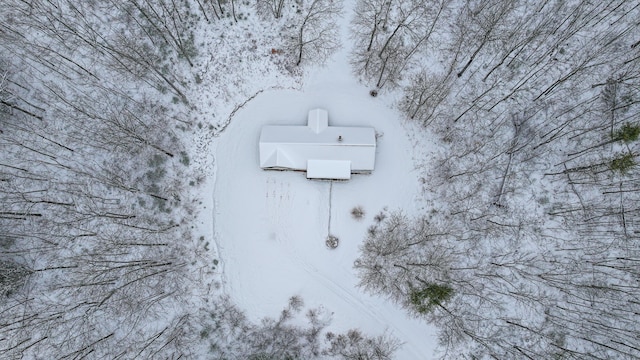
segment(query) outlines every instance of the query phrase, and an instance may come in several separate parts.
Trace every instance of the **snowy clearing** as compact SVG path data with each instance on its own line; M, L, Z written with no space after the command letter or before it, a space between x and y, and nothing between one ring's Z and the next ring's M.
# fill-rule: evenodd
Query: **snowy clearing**
M214 228L223 274L225 291L254 321L266 316L276 316L291 295L300 295L309 307L322 306L333 313L332 330L340 331L358 327L370 333L380 333L387 329L405 343L397 358L420 358L433 353L435 346L435 329L418 320L409 318L402 310L384 299L367 295L356 287L357 279L352 268L360 244L375 215L386 207L390 209L401 208L406 211L417 210L418 184L411 157L412 149L395 113L369 96L361 86L318 82L301 92L289 91L272 91L261 94L238 113L216 144L215 157L217 164L214 198L215 203ZM355 175L349 182L309 181L302 172L263 171L258 165L258 139L261 127L268 124L305 124L308 109L321 106L329 111L331 123L343 126L374 126L379 134L376 168L372 175ZM325 244L330 218L330 232L341 240L338 248L330 251ZM365 211L364 219L355 220L350 211L360 205Z
M341 332L356 327L373 336L387 331L404 343L394 356L398 359L432 359L437 345L436 329L420 319L411 318L401 308L382 297L374 297L357 288L358 280L353 268L353 261L358 257L359 247L376 215L385 209L401 209L410 214L421 211L419 177L413 157L415 146L401 124L401 116L379 98L372 98L367 88L359 84L348 63L348 49L344 48L335 54L326 66L306 74L302 90L280 89L263 91L235 113L231 122L213 145L215 176L213 195L213 228L224 292L254 321L278 315L292 295L300 295L308 308L322 308L332 315L328 331ZM260 169L258 144L261 128L265 125L307 125L308 110L321 107L329 112L329 124L336 126L374 126L378 136L375 170L371 175L354 175L349 182L307 180L304 172L268 171ZM339 238L339 247L329 250L325 242L329 233ZM349 16L343 16L342 25L343 44L347 43ZM358 220L350 213L358 205L364 210L364 216Z

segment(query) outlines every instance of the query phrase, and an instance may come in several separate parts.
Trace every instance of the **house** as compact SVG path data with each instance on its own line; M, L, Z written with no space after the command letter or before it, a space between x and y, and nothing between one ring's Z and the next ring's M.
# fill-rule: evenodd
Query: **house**
M345 127L329 126L327 110L322 109L314 109L309 112L307 125L299 126L263 126L259 141L260 167L264 169L294 170L306 171L308 179L336 179L345 180L350 179L352 173L369 173L374 170L376 146L375 130L370 127Z

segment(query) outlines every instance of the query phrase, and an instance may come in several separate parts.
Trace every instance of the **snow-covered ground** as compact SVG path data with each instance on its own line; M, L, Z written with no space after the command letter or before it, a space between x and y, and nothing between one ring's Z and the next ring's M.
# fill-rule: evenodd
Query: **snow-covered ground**
M410 318L397 306L385 299L364 294L358 287L353 264L358 255L358 249L375 215L385 208L398 209L411 213L419 208L419 173L414 168L413 147L401 123L399 115L378 99L370 97L366 88L359 84L349 71L346 50L337 53L327 66L308 75L302 90L273 90L263 92L237 112L230 124L214 144L216 168L213 196L215 238L223 280L223 288L253 321L268 316L276 318L291 296L300 295L308 308L322 307L332 314L330 330L340 332L357 327L372 335L388 331L405 343L395 356L399 359L428 359L433 357L436 344L435 329L420 320ZM258 140L261 127L268 124L290 124L305 125L308 110L318 107L328 109L330 125L347 126L373 126L379 135L375 172L370 175L356 175L348 182L308 181L304 173L294 172L266 171L260 169L258 159ZM332 251L324 243L329 232L339 238L340 246ZM360 205L365 211L364 219L357 220L351 216L351 209Z

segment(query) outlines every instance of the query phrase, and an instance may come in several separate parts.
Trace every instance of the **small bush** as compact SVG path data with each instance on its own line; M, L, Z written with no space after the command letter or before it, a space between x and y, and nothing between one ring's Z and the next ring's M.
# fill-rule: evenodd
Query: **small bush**
M612 160L610 164L610 169L613 171L617 171L623 174L627 173L634 165L635 167L634 154L628 153L617 158Z
M386 333L376 337L371 337L364 335L359 329L351 329L345 334L336 334L329 332L325 334L325 340L328 344L329 348L323 351L323 355L329 355L338 359L359 359L382 360L390 360L394 358L394 353L400 348L401 344L397 339L391 336Z
M1 260L0 263L0 299L10 296L19 290L25 283L27 278L34 272L23 265L10 261Z
M185 152L180 152L180 163L181 163L185 166L189 166L190 162L190 159L187 153Z
M547 196L543 196L537 199L537 200L540 205L545 205L549 203L549 198Z
M382 211L375 215L374 219L376 223L380 223L385 220L387 216L385 212Z
M333 249L337 248L338 244L339 244L339 240L336 236L332 235L329 235L326 240L326 245L328 248Z
M351 210L351 214L353 218L357 220L361 220L364 217L365 213L365 212L361 206L356 206Z
M622 141L626 143L629 143L637 140L640 135L640 126L626 123L614 134L614 140L618 141Z
M304 301L303 300L300 296L296 295L293 296L289 298L289 306L293 311L298 312L301 310L304 305Z
M416 311L422 314L428 314L436 305L440 305L449 299L453 296L453 290L449 285L428 284L427 286L421 289L412 289L409 294L409 299L411 304Z

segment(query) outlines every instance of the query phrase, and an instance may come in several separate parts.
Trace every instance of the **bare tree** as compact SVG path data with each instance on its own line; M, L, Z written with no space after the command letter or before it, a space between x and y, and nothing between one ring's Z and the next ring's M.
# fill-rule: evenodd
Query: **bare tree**
M340 46L337 36L338 29L336 27L335 19L341 12L342 7L340 1L328 0L311 0L304 3L300 10L301 14L293 28L293 32L291 36L289 48L295 58L295 65L299 66L304 60L316 63L322 63Z
M635 121L638 111L638 67L636 47L638 32L633 19L640 8L623 1L587 4L550 1L521 3L491 2L452 2L463 10L450 28L435 27L433 34L442 42L429 55L419 53L415 58L431 65L427 68L406 67L412 75L399 105L408 117L423 123L446 150L425 163L425 188L433 202L433 210L412 220L392 215L370 230L356 266L363 288L370 292L387 296L415 315L440 326L442 344L451 355L485 358L635 358L639 356L634 323L638 322L637 287L628 285L636 273L631 254L636 254L638 194L637 159L640 129Z
M332 333L326 333L326 340L331 345L324 353L340 359L392 360L394 352L402 345L395 339L390 337L386 334L378 336L374 338L366 337L357 330L352 329L345 334L336 335Z
M322 309L308 309L305 314L306 321L304 325L294 324L304 308L304 303L300 297L293 296L277 318L265 318L259 323L255 324L248 321L242 312L225 298L216 300L210 316L203 316L201 336L210 343L209 350L210 354L218 358L267 359L300 359L323 359L329 356L335 359L364 359L379 360L392 359L395 352L402 345L388 333L373 338L364 334L360 330L352 329L345 334L336 334L325 331L331 320L328 313ZM323 333L325 342L321 341Z
M420 1L401 1L397 2L381 0L361 0L356 5L356 12L352 25L352 34L356 44L351 57L351 62L357 73L374 82L379 89L387 83L396 84L416 54L425 52L436 29L436 25L446 17L449 11L450 0L424 2Z
M258 11L263 14L270 13L276 20L283 17L286 6L291 4L291 0L257 0L256 3L256 7Z
M410 80L410 84L404 88L404 96L399 108L411 119L418 121L424 126L428 126L434 116L437 117L437 112L440 107L440 104L446 100L452 87L453 77L444 78L434 74L430 74L426 71L422 71Z
M11 280L11 296L4 298L0 305L3 323L0 327L0 357L32 357L45 352L60 357L112 356L133 357L178 357L190 353L186 344L193 334L181 333L191 320L187 314L177 311L175 319L159 310L164 307L177 305L188 281L182 245L168 246L172 239L188 240L191 234L179 226L186 214L180 203L183 183L178 175L185 167L182 145L171 129L166 100L147 101L146 97L160 99L158 77L165 85L176 80L176 94L180 92L175 76L162 69L157 57L163 44L154 36L142 37L149 52L140 58L116 44L119 31L101 32L107 18L113 21L111 30L126 26L127 17L110 18L116 11L101 14L95 3L51 2L32 1L12 4L0 10L3 18L12 15L13 23L2 22L1 43L6 55L2 60L3 81L0 90L0 137L3 156L0 167L0 234L3 252L12 256L3 258L7 283ZM165 20L179 22L180 1L162 8L173 15ZM156 321L162 329L140 326L146 321ZM175 110L184 105L180 101L170 106Z

